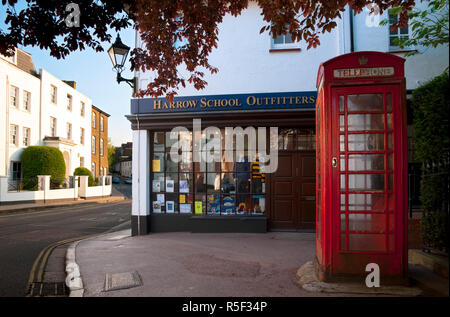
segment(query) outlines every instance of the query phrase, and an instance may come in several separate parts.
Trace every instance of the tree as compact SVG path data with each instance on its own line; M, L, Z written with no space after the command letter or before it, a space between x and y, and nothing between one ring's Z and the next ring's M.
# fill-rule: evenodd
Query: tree
M95 186L96 184L95 180L93 178L92 172L88 169L84 167L77 167L74 171L73 175L76 176L88 176L88 186Z
M71 0L51 1L27 0L27 7L16 13L17 0L2 0L3 5L8 4L5 21L8 26L7 32L0 30L0 54L10 55L13 47L19 45L35 45L50 50L52 56L63 58L73 51L89 47L102 52L101 42L110 42L109 27L118 31L130 25L140 32L144 45L131 51L132 70L153 71L155 75L154 80L138 92L138 96L150 95L156 97L165 95L172 99L179 87L190 83L197 89L205 88L204 72L216 73L218 69L209 63L208 57L212 50L217 47L218 35L218 27L227 13L237 17L248 6L249 0L172 0L168 1L152 0L98 0L94 2L86 0L77 0L80 11L80 27L68 27L65 22L69 12L64 11ZM380 13L391 7L401 7L399 23L407 23L407 14L415 4L414 0L276 0L256 0L257 4L261 7L263 19L267 24L261 29L260 33L267 31L274 37L289 32L294 40L302 40L308 42L308 48L314 48L320 45L319 34L332 31L337 25L335 19L340 18L347 4L353 9L355 14L360 13L365 6L373 3L377 4ZM184 65L189 75L187 79L180 75L177 68Z
M414 10L408 13L408 17L411 33L409 37L399 37L394 40L396 45L403 49L409 47L419 46L428 47L436 47L439 45L448 45L449 41L449 0L432 0L428 2L427 8L420 10ZM414 55L418 52L416 50L406 53L406 56ZM401 8L397 7L392 10L393 14L400 12ZM397 24L392 25L392 29L396 29L401 26ZM379 24L384 25L388 24L388 20L384 20Z
M111 142L111 138L108 138L108 143L107 147L108 151L108 164L110 173L112 170L113 172L113 167L116 162L115 161L115 152L116 148L115 147Z

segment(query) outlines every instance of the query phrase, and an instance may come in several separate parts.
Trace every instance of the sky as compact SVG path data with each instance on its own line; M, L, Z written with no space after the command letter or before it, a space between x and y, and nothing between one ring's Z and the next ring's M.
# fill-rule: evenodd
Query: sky
M127 83L123 82L119 84L116 81L116 73L113 69L111 61L107 53L107 49L111 46L111 43L103 43L104 52L96 52L90 48L80 51L73 52L64 59L57 59L51 56L47 50L42 50L38 47L26 46L27 47L18 46L23 50L31 54L36 70L44 69L53 75L62 80L76 81L77 90L91 99L94 105L109 114L109 129L108 133L113 145L118 146L132 140L131 126L129 121L125 117L130 111L130 100L132 93L132 89ZM132 27L121 31L120 35L123 43L133 48L135 44L135 33ZM125 69L121 76L132 79L133 74L130 70L130 64L128 60L125 64ZM0 27L4 30L4 16L5 12L4 7L0 9ZM111 30L112 41L114 41L117 33Z

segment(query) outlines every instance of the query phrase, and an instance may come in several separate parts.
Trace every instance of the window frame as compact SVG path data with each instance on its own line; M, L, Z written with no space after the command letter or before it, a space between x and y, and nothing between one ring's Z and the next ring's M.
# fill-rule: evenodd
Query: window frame
M9 103L10 107L12 107L18 109L19 109L19 88L17 87L18 86L10 85ZM15 91L14 96L12 95L12 91ZM12 103L12 99L14 99L14 104Z
M388 18L387 16L388 24L387 32L388 34L388 51L390 52L403 51L413 50L415 48L411 46L406 46L403 48L397 45L391 45L391 38L397 38L406 37L409 39L411 31L409 25L406 27L408 31L407 34L402 34L400 33L402 28L398 28L396 29L396 33L395 35L391 34L391 29L390 31L391 25L394 23L391 23L391 16L396 17L395 24L398 20L399 16L399 14L391 14L392 10L393 9L391 9L387 11Z
M103 138L100 138L99 141L99 152L100 156L104 156L104 142Z
M22 137L23 145L26 146L30 146L31 142L31 129L27 127L23 127L23 139ZM26 141L27 139L27 143Z
M80 129L80 144L83 145L85 144L85 130L82 126Z
M50 99L51 103L52 103L56 105L57 105L57 88L56 86L51 84L50 87Z
M92 137L91 143L92 142L91 146L91 150L92 154L96 154L96 138L97 137L93 136Z
M11 145L18 146L19 132L19 126L16 124L10 124L9 135L9 144ZM14 128L14 133L12 133L12 128ZM14 140L11 139L13 138Z
M274 38L272 34L269 35L270 39L270 52L279 51L300 51L300 47L301 43L299 41L295 42L286 43L286 36L291 35L289 31L285 34L280 35L275 38ZM283 43L275 43L275 40L279 37L283 36Z
M56 137L57 135L57 118L50 116L50 136L52 137Z
M67 111L68 111L72 112L73 106L73 99L72 95L68 94L67 95Z
M82 100L80 103L80 115L81 117L85 117L85 104Z
M28 111L26 112L31 112L31 92L27 91L28 90L23 90L23 110Z
M103 132L104 132L104 117L100 115L100 124L99 122L100 127L100 131Z
M68 140L72 140L72 124L69 122L67 122L66 125L66 136Z
M96 113L94 112L92 112L92 121L91 125L92 123L92 128L96 129Z

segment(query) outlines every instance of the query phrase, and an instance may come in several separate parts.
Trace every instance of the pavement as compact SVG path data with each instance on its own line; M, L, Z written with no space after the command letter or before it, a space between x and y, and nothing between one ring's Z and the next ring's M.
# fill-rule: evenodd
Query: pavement
M131 230L123 230L75 242L68 248L66 258L66 283L70 290L70 297L257 297L332 297L365 296L428 296L415 286L390 292L368 292L363 289L348 288L348 292L341 288L328 287L326 291L322 289L302 287L297 276L299 269L314 258L315 250L315 233L281 232L272 232L255 234L247 233L198 233L182 232L160 233L131 237ZM443 281L448 287L448 279Z
M0 205L0 215L5 214L17 212L22 212L35 211L42 210L50 208L56 208L86 204L105 203L111 203L124 200L128 198L127 195L118 190L113 186L111 196L96 197L85 199L78 198L78 199L59 200L55 201L49 200L45 202L41 201L25 203L16 203L12 204Z

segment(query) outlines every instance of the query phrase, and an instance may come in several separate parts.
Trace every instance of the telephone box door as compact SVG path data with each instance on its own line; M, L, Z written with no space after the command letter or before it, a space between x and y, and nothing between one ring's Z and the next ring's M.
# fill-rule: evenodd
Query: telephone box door
M332 107L333 125L332 156L330 162L332 168L333 240L333 270L339 273L363 273L366 265L373 262L379 264L381 272L392 274L402 273L402 234L403 229L395 227L403 225L402 177L396 177L403 167L403 156L397 155L404 149L396 148L396 144L402 146L400 131L395 129L397 124L399 129L403 121L400 104L400 89L398 85L376 85L332 88Z

